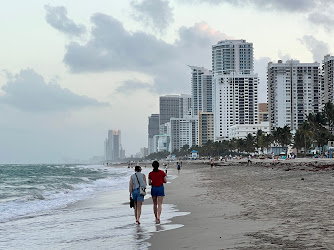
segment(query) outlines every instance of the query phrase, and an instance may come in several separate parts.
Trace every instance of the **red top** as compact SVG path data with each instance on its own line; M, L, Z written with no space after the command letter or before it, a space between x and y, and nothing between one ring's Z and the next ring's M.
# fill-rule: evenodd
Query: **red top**
M163 185L164 181L164 177L166 176L165 172L161 170L158 170L158 172L153 172L155 171L150 172L148 178L152 180L152 185L156 187L158 187L162 185Z

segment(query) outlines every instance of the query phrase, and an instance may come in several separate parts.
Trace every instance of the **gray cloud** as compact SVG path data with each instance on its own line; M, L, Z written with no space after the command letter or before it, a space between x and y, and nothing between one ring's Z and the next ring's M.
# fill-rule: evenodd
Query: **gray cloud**
M329 51L329 47L327 43L317 40L316 38L311 35L306 35L301 39L299 39L301 43L305 45L310 52L312 53L314 61L321 62L326 54L328 54L330 50Z
M311 23L322 26L329 32L333 31L334 25L334 19L332 13L326 13L325 10L321 10L323 11L319 11L311 13L308 17L308 19Z
M167 43L151 35L141 32L136 32L132 33L125 30L121 23L112 17L102 14L95 14L91 19L94 26L92 30L92 37L87 43L83 45L73 42L68 45L64 60L72 72L113 71L133 71L142 72L151 75L155 80L155 84L154 88L159 93L168 93L177 89L181 92L189 91L190 75L187 65L189 64L203 66L211 68L211 46L220 40L229 38L227 35L213 30L205 23L199 23L189 28L182 27L179 31L179 39L172 44Z
M316 6L317 0L178 0L185 3L200 3L219 4L226 3L231 4L235 6L242 7L254 6L256 8L273 11L281 10L295 12L304 12L310 10Z
M86 29L84 25L78 24L77 24L72 20L67 17L67 12L66 8L62 6L54 7L52 7L47 5L45 6L46 14L46 21L53 27L59 31L71 36L77 36L81 35L86 32Z
M23 111L40 112L65 111L73 109L78 109L91 106L108 106L108 104L99 102L86 96L82 96L75 94L69 90L61 88L57 83L46 83L41 75L37 74L33 69L25 69L7 81L7 84L2 87L4 95L0 97L0 104L5 104L16 108Z
M129 81L125 81L121 86L116 89L116 93L117 92L125 94L130 94L139 90L146 89L152 91L152 87L150 84L135 80L127 80Z
M131 5L137 13L133 17L138 21L142 22L146 25L151 26L154 30L160 32L158 33L163 33L174 20L173 14L173 10L169 5L169 0L142 0L141 2L135 1L131 1Z

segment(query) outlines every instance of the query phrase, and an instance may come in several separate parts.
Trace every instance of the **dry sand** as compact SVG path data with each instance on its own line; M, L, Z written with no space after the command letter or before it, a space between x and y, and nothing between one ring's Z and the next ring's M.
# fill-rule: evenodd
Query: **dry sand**
M334 159L296 159L294 160L281 160L276 164L271 160L254 160L252 166L247 166L246 160L223 162L211 169L209 163L188 162L183 164L180 175L165 186L166 196L163 203L175 204L181 212L192 212L188 215L174 218L172 223L183 224L184 227L173 230L155 233L149 241L152 249L334 249ZM171 166L168 173L177 174L176 166Z

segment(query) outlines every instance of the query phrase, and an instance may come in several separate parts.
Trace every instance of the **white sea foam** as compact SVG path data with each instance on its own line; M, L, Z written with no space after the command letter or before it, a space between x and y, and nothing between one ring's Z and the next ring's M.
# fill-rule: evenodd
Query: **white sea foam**
M16 200L0 203L0 222L18 219L27 216L34 216L49 212L58 209L64 208L78 201L83 200L97 193L110 190L126 190L128 186L129 177L132 172L131 170L123 168L117 169L109 169L102 166L79 166L86 168L94 168L105 169L108 173L109 176L103 179L99 179L95 181L91 181L86 177L81 178L84 182L77 184L64 184L64 188L59 190L45 191L44 192L45 186L40 186L39 192Z

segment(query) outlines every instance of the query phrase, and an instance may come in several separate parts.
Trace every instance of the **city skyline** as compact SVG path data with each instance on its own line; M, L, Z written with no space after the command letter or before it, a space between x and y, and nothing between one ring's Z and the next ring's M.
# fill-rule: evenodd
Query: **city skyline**
M259 74L259 102L266 102L266 64L271 61L294 59L304 63L320 62L327 53L333 55L333 47L330 43L333 33L331 12L334 8L334 1L267 1L265 5L260 1L248 1L241 6L238 1L216 0L199 1L163 0L124 1L100 1L96 3L85 1L78 3L63 1L41 1L25 2L14 0L3 4L0 26L2 30L0 88L0 163L20 163L61 162L64 158L88 159L95 155L103 155L103 142L108 129L122 129L122 144L128 155L135 154L143 147L147 147L147 134L148 116L159 112L159 96L171 94L191 94L191 74L188 65L194 65L211 70L211 48L219 41L226 39L244 39L254 44L254 71Z

